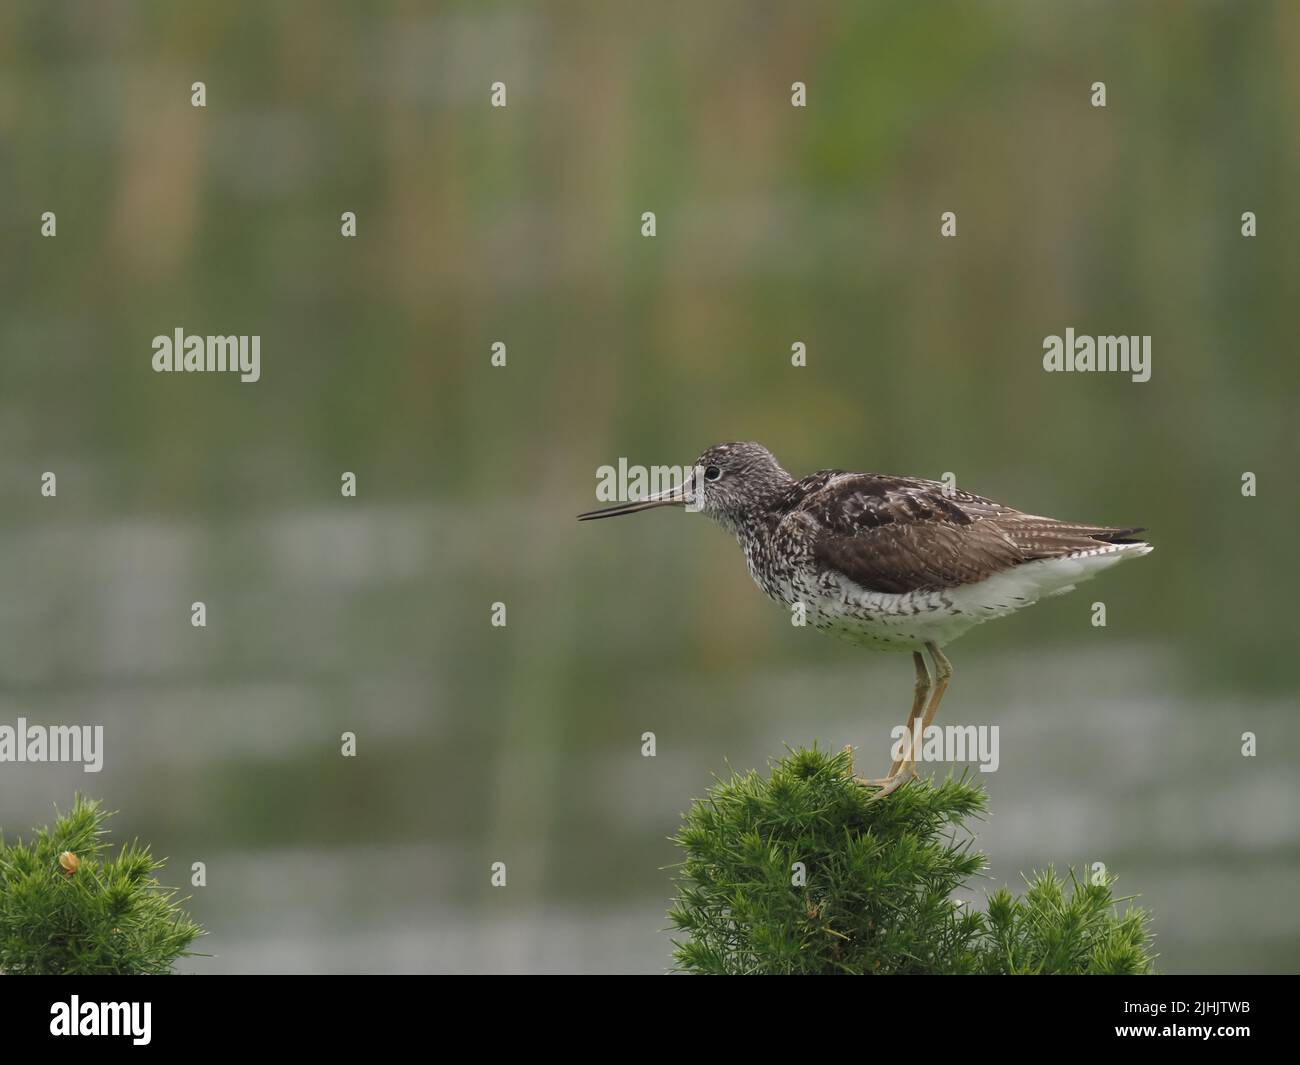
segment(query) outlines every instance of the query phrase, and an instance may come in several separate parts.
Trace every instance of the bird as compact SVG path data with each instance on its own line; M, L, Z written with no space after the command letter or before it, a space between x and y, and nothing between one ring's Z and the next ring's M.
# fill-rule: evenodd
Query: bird
M730 442L707 447L677 485L635 501L580 514L579 521L609 518L671 505L699 511L736 537L753 581L768 597L802 612L804 623L868 649L911 653L915 670L913 700L905 725L905 737L885 778L853 778L881 799L918 775L911 737L923 737L933 721L954 672L942 649L972 627L1074 589L1075 585L1124 560L1152 552L1141 527L1086 524L1030 514L942 482L915 477L825 469L799 479L792 478L767 448L757 442Z

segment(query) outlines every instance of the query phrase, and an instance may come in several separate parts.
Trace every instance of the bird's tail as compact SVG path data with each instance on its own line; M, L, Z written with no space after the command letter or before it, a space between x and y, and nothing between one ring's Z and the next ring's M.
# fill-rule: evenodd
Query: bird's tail
M1023 554L1023 561L1057 558L1097 552L1104 553L1106 548L1119 547L1151 546L1140 535L1146 528L1137 526L1115 527L1071 523L1033 515L1017 515L999 520L1002 532Z

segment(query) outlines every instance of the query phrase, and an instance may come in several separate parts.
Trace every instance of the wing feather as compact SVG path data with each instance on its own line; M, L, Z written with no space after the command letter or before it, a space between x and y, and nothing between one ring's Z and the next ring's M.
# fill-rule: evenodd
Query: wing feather
M1097 548L1101 544L1126 542L1142 529L1079 524L1026 514L996 502L928 480L828 470L795 484L802 497L784 520L799 523L813 534L812 556L821 567L841 573L868 590L897 594L945 589L982 580L998 572L1037 559L1059 557Z

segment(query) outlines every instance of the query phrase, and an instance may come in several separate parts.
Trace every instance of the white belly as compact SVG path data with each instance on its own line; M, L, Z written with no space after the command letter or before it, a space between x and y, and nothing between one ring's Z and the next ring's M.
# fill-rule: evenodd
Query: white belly
M796 581L788 590L790 603L804 603L807 624L860 645L882 650L917 651L930 641L941 647L981 622L1015 612L1046 597L1063 594L1125 558L1148 554L1153 548L1148 544L1103 545L1096 550L1066 557L1028 562L976 583L940 591L893 594L869 591L840 575L826 574L812 587L810 581Z

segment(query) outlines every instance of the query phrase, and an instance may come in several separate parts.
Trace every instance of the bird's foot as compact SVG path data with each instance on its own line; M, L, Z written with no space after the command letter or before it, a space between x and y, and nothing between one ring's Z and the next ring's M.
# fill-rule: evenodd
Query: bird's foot
M877 787L876 792L870 796L868 801L876 801L891 794L918 775L914 767L909 766L880 781L855 778L855 782L868 787Z

